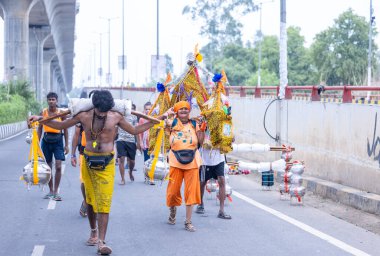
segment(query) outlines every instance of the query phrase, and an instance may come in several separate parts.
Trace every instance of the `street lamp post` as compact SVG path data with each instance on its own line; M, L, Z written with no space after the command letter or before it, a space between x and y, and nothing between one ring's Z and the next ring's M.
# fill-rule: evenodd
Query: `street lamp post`
M112 18L108 17L108 18L101 17L99 18L104 19L108 21L108 73L106 75L106 81L109 87L110 85L111 87L111 81L112 79L110 69L111 69L110 64L110 48L111 42L111 29L110 31L111 24L111 20L117 19L117 17Z
M122 0L122 75L121 92L120 99L123 99L123 93L124 79L125 59L125 50L124 46L125 42L124 33L124 20L125 16L124 9L124 0Z
M283 109L282 104L282 100L285 96L285 88L288 82L287 65L287 41L286 18L286 0L281 0L280 5L280 59L279 64L280 82L279 89L278 98L276 106L277 106L276 117L276 133L277 145L281 145L282 135L281 136L282 130L282 115Z
M98 72L100 79L99 83L99 87L101 87L102 83L103 70L102 65L102 33L99 33L99 68Z
M156 48L157 54L156 58L158 61L159 57L159 0L157 0L157 29L156 27L157 33L156 44L157 50Z
M108 73L106 77L108 85L110 86L111 82L110 71L110 45L111 39L110 41L111 36L110 31L110 19L108 19Z
M96 87L96 45L94 42L93 47L93 57L92 55L93 59L93 75L94 79L93 83L94 82L93 86Z
M372 63L372 26L374 19L373 15L372 0L370 0L370 8L369 27L369 38L368 55L368 59L367 78L367 85L370 86L371 86L371 82L372 74L371 75ZM370 91L368 91L367 96L367 100L370 100Z
M257 86L260 87L261 87L261 73L260 75L261 67L261 52L262 34L262 3L260 3L260 12L259 17L260 15L259 32L259 47L258 70L258 81Z

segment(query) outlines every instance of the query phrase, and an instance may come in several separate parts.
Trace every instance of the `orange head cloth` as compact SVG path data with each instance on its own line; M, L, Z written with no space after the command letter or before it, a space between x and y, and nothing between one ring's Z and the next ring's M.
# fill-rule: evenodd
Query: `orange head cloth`
M179 109L180 110L182 108L188 108L186 109L190 110L190 106L189 102L185 101L179 101L181 102L177 102L174 106L174 112L177 113Z

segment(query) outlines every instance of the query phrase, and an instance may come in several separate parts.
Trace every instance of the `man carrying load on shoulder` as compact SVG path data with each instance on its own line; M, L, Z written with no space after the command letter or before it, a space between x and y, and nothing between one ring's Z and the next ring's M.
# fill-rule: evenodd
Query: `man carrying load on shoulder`
M86 193L86 201L88 205L87 212L91 230L90 237L87 241L87 245L92 246L98 245L98 253L104 255L111 254L112 250L104 241L106 234L114 186L115 171L114 150L114 140L116 133L115 127L118 126L131 134L136 135L152 127L155 123L149 122L134 127L127 122L122 114L115 111L111 111L115 104L112 96L110 92L106 90L99 90L93 92L92 101L94 108L84 112L80 112L71 118L60 122L53 120L46 122L46 125L59 130L66 129L81 122L86 138L86 146L84 150L84 162L81 167ZM30 116L29 122L42 120L42 116ZM167 114L157 118L162 120L166 118Z

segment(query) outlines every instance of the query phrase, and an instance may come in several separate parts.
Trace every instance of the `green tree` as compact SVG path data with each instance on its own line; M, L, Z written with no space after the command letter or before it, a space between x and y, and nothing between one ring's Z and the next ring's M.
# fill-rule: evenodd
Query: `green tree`
M298 27L290 26L287 30L287 43L288 65L288 85L301 85L314 84L318 83L318 79L316 79L316 73L313 67L310 52L304 45L305 41L304 37L300 33L301 29Z
M221 55L213 61L213 69L215 72L219 72L224 69L228 77L229 83L232 85L245 85L246 80L251 76L251 74L255 68L254 61L254 50L251 48L246 48L236 44L229 44L224 47L221 51Z
M220 52L220 54L213 62L211 70L218 72L222 69L225 70L231 85L257 85L258 45L256 41L254 48L246 47L236 44L231 44L224 46ZM279 56L279 46L277 36L264 36L262 41L261 76L262 84L271 85L278 84Z
M276 86L279 84L279 80L278 75L265 69L261 69L260 73L261 81L261 86ZM256 72L250 76L245 85L250 86L257 86L258 80L258 73Z
M209 44L201 49L207 60L211 60L218 55L217 53L226 45L233 43L242 45L241 35L242 37L242 23L238 20L241 16L257 10L257 5L255 5L253 0L217 0L213 1L205 0L196 0L193 4L185 6L182 13L190 15L193 20L198 20L201 22L200 35L206 36L209 40Z
M277 37L275 36L264 36L262 41L261 50L262 54L261 55L261 69L266 70L270 73L274 73L275 74L279 77L279 42ZM256 52L258 51L258 47L256 42L255 49L256 47ZM256 53L255 55L257 59L257 63L258 61L258 54Z
M353 13L353 9L349 9L340 15L334 22L333 26L322 32L316 35L315 40L311 47L313 59L319 74L319 79L329 85L347 84L358 85L364 84L366 78L368 53L368 24L364 18ZM373 67L377 68L377 61L375 57L377 47L373 40Z

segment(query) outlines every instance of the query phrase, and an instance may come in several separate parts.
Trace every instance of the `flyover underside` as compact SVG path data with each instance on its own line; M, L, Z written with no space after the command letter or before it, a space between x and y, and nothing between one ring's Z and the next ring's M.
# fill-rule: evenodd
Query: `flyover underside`
M38 100L41 100L52 86L53 82L57 84L57 92L64 99L72 87L73 62L74 54L74 43L75 17L78 10L75 0L62 0L58 1L42 0L0 0L0 15L4 18L5 30L4 46L5 58L5 68L4 72L6 80L23 79L28 80L35 91ZM60 74L56 75L50 74L51 75L44 74L51 69L46 68L47 62L51 62L53 58L51 55L52 49L57 57L57 62L60 69L54 69L55 71L59 70ZM47 77L57 78L57 81L43 81ZM50 86L45 85L50 82Z

